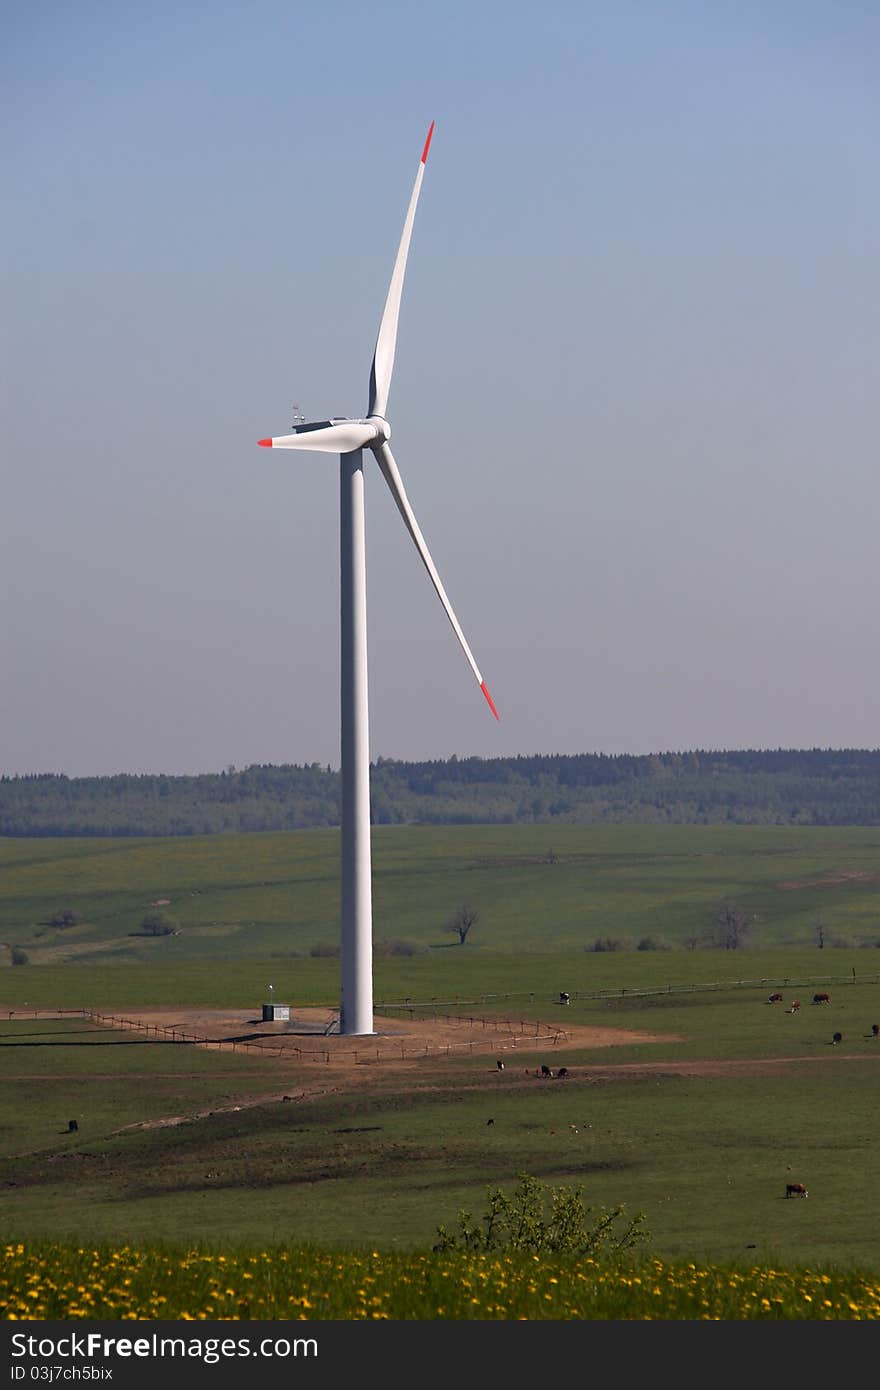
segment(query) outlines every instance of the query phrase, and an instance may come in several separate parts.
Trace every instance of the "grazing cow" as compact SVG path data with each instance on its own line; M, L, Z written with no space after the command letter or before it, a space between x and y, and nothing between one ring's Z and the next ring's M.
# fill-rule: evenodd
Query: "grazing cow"
M815 993L813 997L813 1004L830 1003L830 995L826 991L821 993Z
M68 1123L68 1132L78 1132L78 1123L76 1119L71 1119Z
M568 1073L568 1069L564 1066L559 1068L557 1075L558 1078L563 1078L567 1077Z
M798 1197L806 1199L808 1195L808 1191L805 1185L801 1183L790 1183L786 1185L786 1198Z
M792 1014L800 1010L800 1001L796 999L792 1001L789 1011L788 1009L786 1012Z
M499 1072L504 1071L504 1063L501 1059L497 1059L496 1063L496 1067Z
M835 1032L832 1041L832 1045L842 1042L842 1033L838 1032Z
M570 997L569 993L565 992L560 992L559 999L560 1004L565 1005L570 1005Z
M554 1074L552 1070L546 1064L542 1064L540 1071L541 1077L547 1077L552 1078Z
M872 1036L877 1037L880 1033L880 1025L876 1024L872 1024Z
M780 992L774 992L769 996L768 1001L769 1003L782 1002L783 998L783 994Z

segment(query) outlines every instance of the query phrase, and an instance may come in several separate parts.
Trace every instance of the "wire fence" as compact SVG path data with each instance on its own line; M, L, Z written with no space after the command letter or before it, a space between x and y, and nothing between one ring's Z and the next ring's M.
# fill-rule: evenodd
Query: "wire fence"
M595 990L567 991L568 1001L604 1001L677 994L688 994L749 988L774 989L808 988L814 985L852 985L877 983L880 979L880 972L857 973L854 967L850 974L841 976L777 977L692 983L672 983L648 987L621 987ZM471 998L435 999L420 1002L412 999L379 1001L376 1005L378 1013L405 1012L414 1017L437 1010L480 1007L497 1002L525 1001L546 1004L546 997L535 992L484 993Z

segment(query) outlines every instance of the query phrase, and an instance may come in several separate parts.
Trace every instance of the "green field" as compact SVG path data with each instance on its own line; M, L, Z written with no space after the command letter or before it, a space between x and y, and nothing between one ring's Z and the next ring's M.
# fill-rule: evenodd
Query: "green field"
M880 832L876 828L617 826L379 827L374 830L374 936L433 953L455 942L446 925L460 902L472 903L481 915L469 938L468 950L512 954L578 951L607 936L635 947L644 938L679 950L710 926L722 900L735 902L748 917L750 948L813 947L820 922L828 945L875 948L880 942ZM277 961L306 958L316 946L330 946L338 940L339 850L336 831L146 840L1 840L0 845L0 937L8 950L18 946L34 964L171 963L207 961ZM174 922L178 934L155 938L137 936L145 914L158 910ZM78 915L77 925L62 929L46 925L54 914L67 908Z
M424 1248L460 1209L481 1210L488 1185L512 1183L522 1170L549 1182L583 1184L591 1203L644 1211L658 1255L720 1263L745 1259L877 1268L877 1229L873 1155L880 1140L879 1045L846 1021L857 1007L847 999L831 1019L786 1019L762 1001L738 995L665 1011L661 1026L682 1033L686 1042L614 1049L614 1062L670 1061L669 1069L608 1075L609 1048L565 1056L572 1077L547 1084L525 1073L548 1054L525 1054L499 1078L486 1057L382 1077L342 1089L329 1072L326 1094L287 1105L281 1099L303 1076L222 1054L132 1042L131 1035L99 1034L84 1024L6 1023L2 1041L4 1186L0 1200L5 1237L313 1243L328 1247ZM705 1056L709 1029L728 1058L771 1053L797 1059L777 1071L700 1076L677 1075L671 1063ZM172 1127L130 1130L135 1122L216 1107L215 1113ZM786 1181L806 1181L811 1195L806 1203L785 1200ZM829 1056L831 1021L853 1041ZM271 1099L240 1111L220 1109L256 1092ZM737 1016L757 1017L744 1040L737 1039ZM614 1020L647 1026L644 1010ZM796 1040L778 1037L784 1025L803 1026ZM873 986L870 1002L880 1012L880 990ZM78 1132L66 1133L69 1118L78 1118Z
M387 830L376 835L376 935L421 946L410 955L382 955L375 963L376 1000L462 1012L652 1032L665 1040L568 1052L569 1079L546 1084L530 1073L554 1055L523 1051L499 1076L492 1058L472 1056L394 1071L374 1065L348 1083L327 1068L324 1091L284 1104L312 1066L148 1041L76 1018L28 1018L33 1008L117 1010L161 1003L257 1009L272 981L275 1000L332 1006L338 999L338 960L308 954L313 944L336 939L336 837L322 832L153 841L7 841L1 844L3 939L26 950L32 963L0 971L0 1150L5 1158L0 1214L7 1239L207 1242L266 1247L310 1243L329 1249L424 1250L461 1209L481 1211L489 1185L513 1186L522 1171L553 1184L581 1184L591 1204L643 1211L659 1258L718 1264L744 1261L878 1270L873 1156L880 1142L880 983L875 904L879 840L875 830L600 827L503 829ZM748 907L754 926L743 950L686 949L725 899ZM180 934L150 941L127 935L161 897ZM481 915L464 947L443 929L450 913L466 899ZM648 933L669 950L585 950L595 936L637 940ZM76 927L48 928L48 917L67 907L82 917ZM817 948L814 923L821 918L828 935L848 944ZM808 1184L808 1201L785 1200L788 1180ZM809 1003L819 987L830 990L830 1006ZM785 1011L796 993L804 1005L796 1016ZM171 1116L183 1124L138 1127ZM777 986L786 1003L766 1003Z

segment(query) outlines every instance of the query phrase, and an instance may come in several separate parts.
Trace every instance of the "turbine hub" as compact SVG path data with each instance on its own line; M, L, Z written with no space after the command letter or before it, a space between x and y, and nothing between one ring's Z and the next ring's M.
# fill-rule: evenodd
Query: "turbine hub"
M377 431L377 438L385 442L389 440L391 436L391 428L389 423L384 417L374 414L367 417L367 422L373 426Z

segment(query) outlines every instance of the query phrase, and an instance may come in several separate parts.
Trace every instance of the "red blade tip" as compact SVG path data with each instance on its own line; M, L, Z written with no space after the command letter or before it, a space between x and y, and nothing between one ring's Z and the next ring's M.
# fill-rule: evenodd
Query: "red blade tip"
M257 441L259 446L266 447L273 447L273 442L272 438L264 438Z
M500 718L492 698L486 685L483 681L480 687L496 720L500 722Z
M434 130L434 122L432 121L426 140L421 158L421 163L425 165Z

